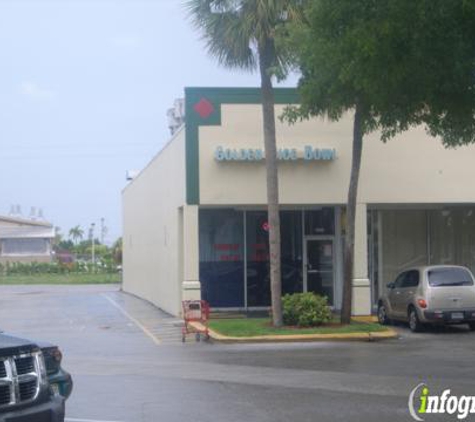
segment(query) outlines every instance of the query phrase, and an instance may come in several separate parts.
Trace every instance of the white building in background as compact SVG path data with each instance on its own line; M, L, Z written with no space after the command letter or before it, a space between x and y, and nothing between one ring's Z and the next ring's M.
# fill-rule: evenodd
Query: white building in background
M33 262L52 262L52 243L55 236L55 230L51 223L44 221L42 215L35 216L35 220L29 219L19 216L0 216L0 263L4 264L7 262L20 262L24 263Z
M269 307L270 301L266 206L266 187L260 90L252 88L188 88L185 92L185 125L178 128L169 142L123 191L124 241L124 290L145 298L172 314L179 314L183 297L200 297L209 301L213 308L242 309ZM475 146L445 150L439 140L429 137L421 127L407 132L384 144L376 133L365 137L356 216L356 249L353 279L353 312L357 315L369 314L386 283L405 267L426 264L462 264L475 270L475 189L471 181L475 179ZM279 173L281 212L283 293L310 291L326 295L337 310L341 304L343 273L343 246L345 239L345 207L349 182L352 145L352 120L349 116L336 124L316 118L290 126L277 120L277 139L280 163ZM275 89L276 115L280 115L286 105L298 103L297 91L291 89Z

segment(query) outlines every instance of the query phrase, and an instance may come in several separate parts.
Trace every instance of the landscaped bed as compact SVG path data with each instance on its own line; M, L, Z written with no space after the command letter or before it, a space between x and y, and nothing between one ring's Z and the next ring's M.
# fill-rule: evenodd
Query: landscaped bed
M4 275L0 276L0 285L28 285L49 284L58 285L62 284L66 285L87 284L106 284L121 283L121 273L70 273L68 274L53 274L17 275Z
M389 331L387 328L377 323L355 321L348 325L341 325L337 319L322 326L309 328L290 327L274 328L269 318L234 318L232 319L214 319L209 321L209 327L215 332L224 336L233 337L275 336L280 335L300 335L323 334L343 334L360 333L364 334Z

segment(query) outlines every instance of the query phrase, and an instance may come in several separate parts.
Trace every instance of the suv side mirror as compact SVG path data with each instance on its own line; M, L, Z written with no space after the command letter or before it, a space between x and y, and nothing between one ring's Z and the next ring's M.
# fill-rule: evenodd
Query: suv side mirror
M390 289L394 289L395 287L395 283L393 282L391 282L387 284L387 288Z

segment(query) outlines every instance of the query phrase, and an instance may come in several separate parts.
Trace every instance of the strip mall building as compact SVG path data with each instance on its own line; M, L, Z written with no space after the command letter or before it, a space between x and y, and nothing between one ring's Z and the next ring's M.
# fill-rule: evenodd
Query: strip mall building
M147 299L168 312L178 315L182 298L204 298L213 308L232 309L251 309L269 307L270 301L265 170L261 104L259 89L225 88L187 88L185 92L185 123L157 155L123 191L124 241L124 290ZM384 285L407 266L427 264L460 264L475 269L475 146L446 151L439 140L429 137L421 127L402 134L384 145L377 133L365 137L357 205L355 265L353 279L353 313L359 315L370 314ZM279 154L279 174L281 213L283 293L310 291L326 295L337 310L340 306L342 294L343 246L345 239L345 205L349 182L352 145L352 120L350 116L337 123L316 119L290 126L278 120L276 129ZM281 114L285 106L299 101L294 89L276 89L276 116Z

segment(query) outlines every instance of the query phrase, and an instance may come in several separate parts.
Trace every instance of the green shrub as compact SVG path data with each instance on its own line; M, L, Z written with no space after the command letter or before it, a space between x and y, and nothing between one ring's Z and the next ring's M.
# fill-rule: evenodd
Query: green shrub
M77 261L70 263L63 263L59 261L56 261L44 263L32 262L30 263L14 262L7 261L4 265L0 264L0 276L22 275L67 274L71 273L80 274L92 273L111 274L118 272L113 260L103 260L97 260L94 265L90 262L82 261Z
M327 322L331 321L332 317L330 307L329 309L327 298L324 296L319 296L313 293L297 293L295 294L288 294L282 297L283 307L283 320L285 325L304 327L318 326Z

